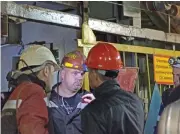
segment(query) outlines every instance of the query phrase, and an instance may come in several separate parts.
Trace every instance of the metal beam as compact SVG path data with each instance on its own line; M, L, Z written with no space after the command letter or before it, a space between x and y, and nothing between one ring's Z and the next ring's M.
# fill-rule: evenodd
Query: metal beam
M81 26L81 19L82 18L77 15L70 14L56 11L27 5L18 5L12 2L7 2L3 1L2 3L1 1L1 12L10 16L16 16L16 17L28 19L33 21L46 22L56 24L78 28L82 27ZM101 20L89 18L89 25L92 30L108 33L125 36L129 36L133 37L144 38L152 40L162 41L174 43L180 43L180 35L178 34L174 34L164 33L163 31L159 31L150 29L143 29L135 27L109 22Z
M118 51L127 52L137 53L146 54L155 55L153 54L167 56L171 56L173 57L178 56L180 55L180 51L169 50L156 48L147 47L137 46L124 44L110 43L113 45L117 48ZM83 50L86 56L87 56L87 55L89 51L94 45L88 45L83 44L81 39L78 39L78 47L83 47Z
M77 5L78 1L53 1L51 2L61 4L75 8L77 8Z

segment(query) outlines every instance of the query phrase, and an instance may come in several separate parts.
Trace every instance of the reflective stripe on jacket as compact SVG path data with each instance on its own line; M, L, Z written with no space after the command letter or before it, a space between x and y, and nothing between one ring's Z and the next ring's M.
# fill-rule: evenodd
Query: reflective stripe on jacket
M9 118L7 117L11 115L8 115L8 114L16 111L16 102L18 98L18 102L16 116L19 133L24 134L48 134L47 123L48 125L48 112L46 104L46 99L47 101L46 95L43 88L39 85L34 83L26 82L24 82L17 86L10 96L8 100L4 106L2 111L5 118ZM4 129L8 128L2 124L2 127L4 127ZM27 84L27 86L25 86L23 85Z

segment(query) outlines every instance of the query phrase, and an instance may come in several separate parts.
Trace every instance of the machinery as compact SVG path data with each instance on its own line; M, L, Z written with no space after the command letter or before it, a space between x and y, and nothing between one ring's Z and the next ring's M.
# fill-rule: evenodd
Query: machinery
M164 111L160 119L160 121L158 127L158 134L180 134L180 100L177 101L167 106Z

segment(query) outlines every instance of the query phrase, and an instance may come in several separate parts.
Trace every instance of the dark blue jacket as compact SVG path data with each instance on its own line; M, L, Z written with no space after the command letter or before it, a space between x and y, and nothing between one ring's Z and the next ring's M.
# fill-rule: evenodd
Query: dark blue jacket
M81 97L87 93L89 93L88 92L84 90L80 90L75 96L75 98L73 98L76 108L72 110L74 111L68 114L67 110L65 109L63 103L65 102L61 100L63 99L63 98L53 90L50 96L49 106L48 111L49 109L49 133L52 134L82 134L81 124L81 120L80 113L83 108L87 105L86 103L82 103L81 100L82 100Z

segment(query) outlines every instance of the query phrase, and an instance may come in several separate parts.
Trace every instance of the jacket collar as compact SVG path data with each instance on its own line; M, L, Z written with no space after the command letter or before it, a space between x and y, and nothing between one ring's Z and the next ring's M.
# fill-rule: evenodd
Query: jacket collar
M96 98L103 97L101 98L108 97L113 93L121 89L120 88L120 87L116 80L108 80L104 82L98 87L94 90L94 94Z
M33 83L37 84L43 88L44 90L46 86L45 82L32 75L28 75L24 74L18 77L18 84L22 83L26 81L29 81Z

